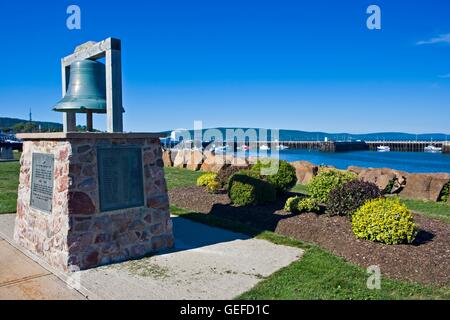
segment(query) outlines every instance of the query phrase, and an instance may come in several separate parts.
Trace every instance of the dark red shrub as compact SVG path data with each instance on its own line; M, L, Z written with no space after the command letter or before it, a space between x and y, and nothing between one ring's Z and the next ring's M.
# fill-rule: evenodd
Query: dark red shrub
M382 193L376 185L370 182L366 182L359 180L352 180L331 191L327 203L327 212L331 215L339 215L343 216L346 215L350 216L361 206L367 201L373 199L381 197Z

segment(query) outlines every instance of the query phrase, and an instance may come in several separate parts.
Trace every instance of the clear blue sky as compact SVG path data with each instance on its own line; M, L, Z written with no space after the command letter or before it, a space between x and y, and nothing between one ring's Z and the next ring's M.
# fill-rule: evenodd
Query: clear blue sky
M192 128L194 120L203 120L205 127L234 126L298 129L298 130L359 133L379 131L436 132L450 133L450 0L420 0L288 1L186 0L110 1L60 0L56 1L0 1L0 116L26 118L31 106L35 120L61 121L61 114L51 111L51 106L60 99L60 58L72 52L75 46L89 40L100 40L112 36L122 39L125 122L125 131L157 131L180 127ZM382 12L382 30L368 30L366 26L366 8L371 4L380 5ZM67 30L66 25L66 8L73 3L79 5L82 13L81 30ZM105 116L96 116L95 126L104 130Z

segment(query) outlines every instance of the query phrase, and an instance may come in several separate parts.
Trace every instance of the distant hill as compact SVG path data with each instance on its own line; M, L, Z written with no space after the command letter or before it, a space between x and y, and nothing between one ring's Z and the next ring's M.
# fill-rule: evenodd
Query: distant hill
M4 132L12 131L13 132L26 132L34 130L40 128L42 132L53 132L62 131L63 127L61 123L49 122L38 121L34 121L30 124L28 120L23 119L0 117L0 129Z
M413 141L417 140L422 141L446 141L450 136L442 133L436 133L416 134L397 132L384 132L361 134L337 133L315 132L311 132L295 130L289 130L279 129L279 141L323 141L326 137L328 140L339 141L361 140L366 141L387 141L391 140L400 141ZM238 128L214 128L219 130L225 138L226 130L229 129L235 130ZM166 131L162 134L170 135L171 131ZM256 128L239 128L245 131L249 129L254 129ZM268 130L268 138L270 141L270 130ZM193 130L189 130L192 137L193 137ZM203 129L203 133L208 129ZM258 129L256 129L257 134L258 134Z

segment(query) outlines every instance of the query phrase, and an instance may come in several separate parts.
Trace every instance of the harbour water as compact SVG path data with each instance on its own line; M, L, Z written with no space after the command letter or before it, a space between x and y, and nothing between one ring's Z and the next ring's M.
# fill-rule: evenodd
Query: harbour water
M341 169L345 169L349 166L355 166L377 168L390 168L415 173L430 173L443 172L450 173L450 154L419 152L386 152L364 151L359 151L336 153L321 152L316 150L296 149L279 150L279 158L290 162L303 160L308 161L317 165L331 165ZM247 152L247 155L256 156L256 152ZM236 156L242 156L243 152L238 152ZM272 156L269 151L266 156Z

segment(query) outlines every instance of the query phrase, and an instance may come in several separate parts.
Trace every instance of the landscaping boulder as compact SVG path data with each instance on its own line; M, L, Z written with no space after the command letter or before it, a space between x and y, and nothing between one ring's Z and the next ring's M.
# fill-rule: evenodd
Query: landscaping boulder
M177 168L185 168L186 164L186 160L187 156L186 154L187 152L183 150L179 150L176 154L173 162L173 166Z
M355 166L350 166L346 169L349 171L358 175L363 171L368 169L366 168Z
M218 155L215 155L214 152L207 151L203 153L204 157L204 160L200 168L201 171L208 172L213 172L218 173L222 168L226 166L225 160L223 155L222 154Z
M405 186L406 185L407 177L410 174L406 172L394 170L395 175L396 173L396 178L392 187L391 194L395 194L400 192Z
M396 177L395 173L391 169L381 168L370 168L361 171L358 176L360 180L373 183L382 191L386 190L390 183L394 181Z
M249 163L248 162L245 158L239 157L235 157L232 155L226 155L225 158L225 163L230 165L235 166L241 167L244 169L249 167Z
M363 168L358 174L358 179L376 184L381 191L388 191L391 193L397 193L405 186L407 173L400 171L387 168ZM352 168L352 173L360 170ZM390 190L386 189L391 186Z
M407 178L406 185L400 193L402 197L413 199L424 200L438 201L443 188L450 180L450 174L442 173L438 173L436 174L409 174Z
M297 181L298 184L308 184L317 173L318 171L318 166L315 165L307 161L297 161L295 162L289 163L294 167L296 171Z
M193 151L188 151L186 156L187 156L185 160L186 160L186 168L194 171L198 171L200 168L203 162L204 157L202 152L197 150Z
M173 165L172 152L169 150L164 150L163 153L162 157L163 161L165 167L172 167Z

